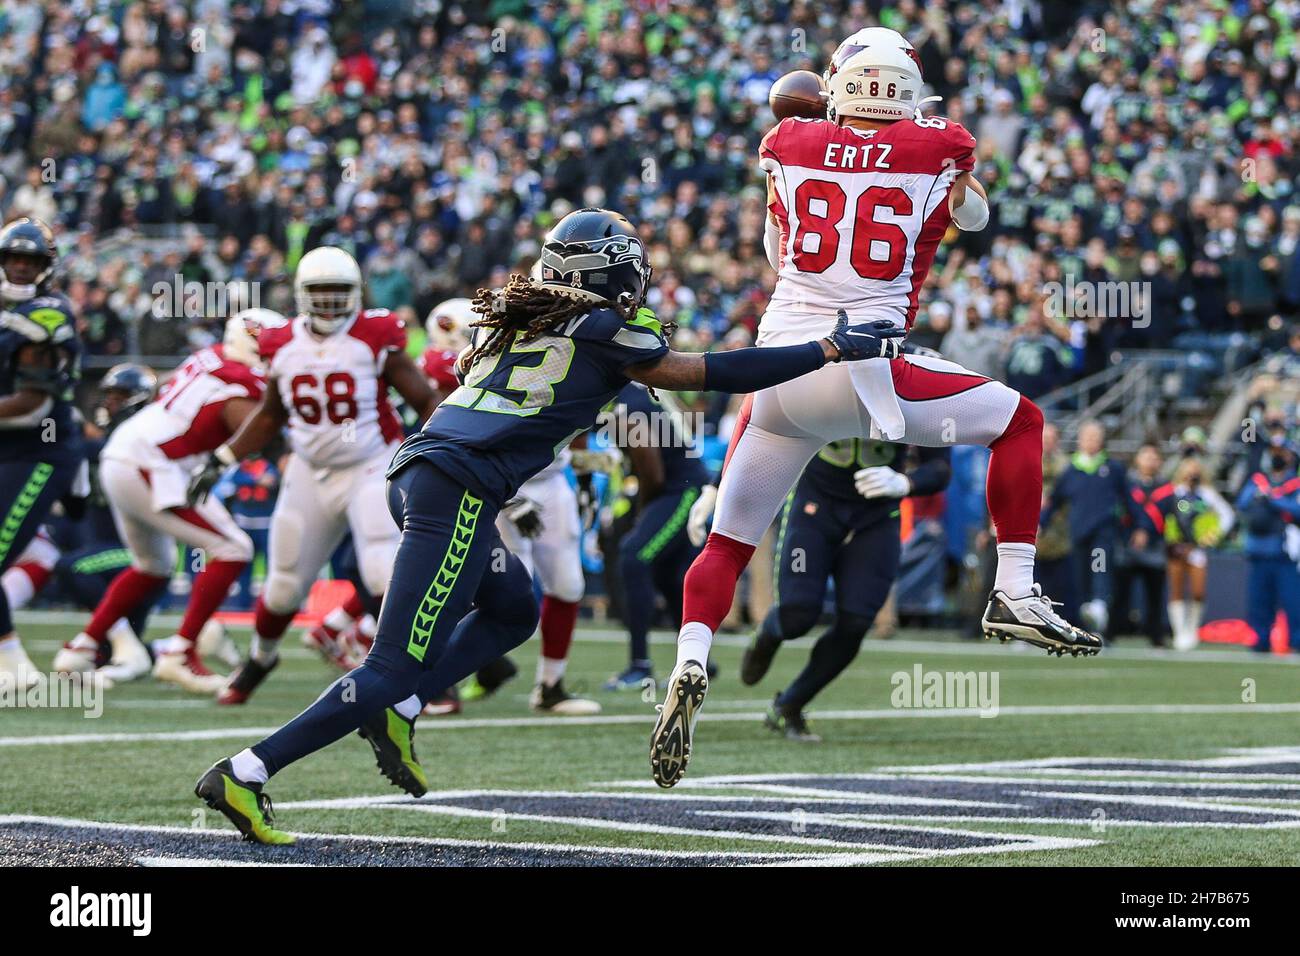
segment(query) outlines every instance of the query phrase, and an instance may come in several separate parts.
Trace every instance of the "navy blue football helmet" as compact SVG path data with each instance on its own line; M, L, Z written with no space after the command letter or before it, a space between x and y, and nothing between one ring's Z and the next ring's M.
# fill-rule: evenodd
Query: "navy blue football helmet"
M12 302L22 302L34 298L53 271L57 258L57 250L52 232L46 224L37 219L20 218L0 229L0 298ZM11 276L6 270L6 263L12 263L12 257L26 257L32 260L32 268L25 270L28 274ZM15 271L12 264L10 270Z
M634 309L641 305L649 289L651 270L643 245L632 223L619 213L600 208L584 208L566 215L546 235L540 257L532 270L532 278L544 288L594 302L609 301Z

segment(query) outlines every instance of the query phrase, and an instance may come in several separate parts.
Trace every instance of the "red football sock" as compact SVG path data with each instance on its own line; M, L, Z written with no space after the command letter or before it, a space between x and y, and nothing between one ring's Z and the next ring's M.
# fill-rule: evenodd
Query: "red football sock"
M990 444L991 456L987 472L986 490L988 509L994 523L998 544L1014 543L1035 544L1042 501L1042 436L1044 420L1041 410L1027 398L1022 395L1017 409L1003 434Z
M21 571L29 578L34 593L39 593L48 581L53 572L52 568L35 561L20 561L12 566Z
M365 604L359 591L354 589L352 595L341 605L341 609L354 621L359 619L366 613Z
M278 641L292 622L296 612L279 613L271 611L265 604L263 598L259 596L255 604L254 619L254 628L258 637L267 640Z
M566 660L572 642L579 606L576 602L565 601L544 594L540 609L541 656L551 660Z
M151 575L133 568L126 568L115 577L97 606L83 632L101 644L106 638L109 628L120 619L128 616L161 585L168 581L166 576Z
M238 579L248 562L238 561L210 560L203 571L195 577L191 593L183 619L177 631L178 635L190 641L196 640L200 631L228 594L232 585Z
M712 631L716 630L731 608L736 585L755 549L755 545L748 545L715 532L709 534L704 549L692 564L685 577L683 600L683 624L694 621L702 623Z

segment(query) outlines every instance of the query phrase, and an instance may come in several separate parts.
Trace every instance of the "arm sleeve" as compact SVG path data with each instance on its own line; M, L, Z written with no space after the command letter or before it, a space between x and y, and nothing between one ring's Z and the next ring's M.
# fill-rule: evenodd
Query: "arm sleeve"
M705 376L704 386L706 390L742 393L752 392L777 385L821 368L827 360L820 342L808 342L800 345L777 347L756 347L704 354Z

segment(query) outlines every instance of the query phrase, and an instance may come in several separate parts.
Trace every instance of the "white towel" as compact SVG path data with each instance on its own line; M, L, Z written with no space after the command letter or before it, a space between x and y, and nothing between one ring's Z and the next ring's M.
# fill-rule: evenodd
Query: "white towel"
M904 436L905 424L893 384L890 362L886 359L874 358L851 363L850 376L857 394L871 417L871 438L898 441Z
M154 465L149 468L149 475L152 503L155 510L161 512L171 508L186 506L186 494L189 476L178 466L170 463L166 465Z

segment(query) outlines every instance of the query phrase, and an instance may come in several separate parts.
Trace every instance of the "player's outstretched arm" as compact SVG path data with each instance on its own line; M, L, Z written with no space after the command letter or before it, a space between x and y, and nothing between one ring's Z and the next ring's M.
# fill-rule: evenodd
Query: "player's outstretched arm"
M828 361L854 361L872 358L896 358L901 352L901 340L906 331L885 321L849 325L846 314L841 310L838 324L829 336L814 342L782 347L758 347L700 354L692 354L670 351L653 361L630 366L625 370L628 377L647 386L667 390L708 390L741 393L757 391L777 385L821 368Z

